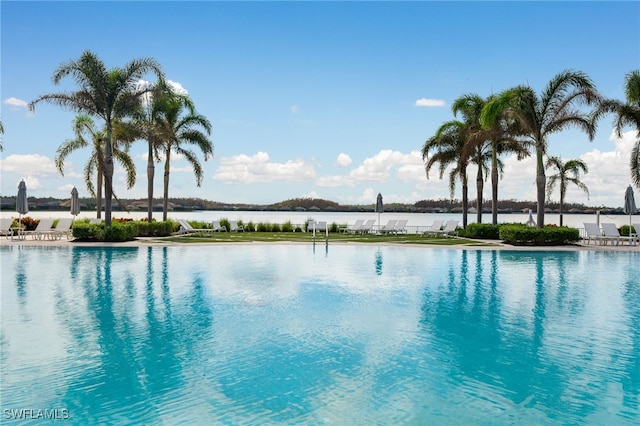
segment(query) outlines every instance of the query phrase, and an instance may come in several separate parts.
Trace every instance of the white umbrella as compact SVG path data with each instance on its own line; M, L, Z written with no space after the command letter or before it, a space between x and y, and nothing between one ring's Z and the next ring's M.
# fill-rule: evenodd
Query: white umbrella
M80 212L80 208L78 192L76 188L77 187L74 187L71 192L70 212L74 217L78 215Z
M632 223L631 215L636 214L637 212L637 208L635 203L634 194L633 190L631 185L629 185L625 192L624 209L624 213L629 215L629 232L631 235L631 221ZM636 230L636 233L640 233L640 230Z
M378 214L378 228L379 230L381 225L380 220L380 215L383 211L383 198L380 192L377 196L377 202L376 200L375 210Z
M16 210L19 214L19 227L21 227L21 215L27 214L29 210L28 206L27 193L26 183L22 179L18 187L18 192L16 200Z

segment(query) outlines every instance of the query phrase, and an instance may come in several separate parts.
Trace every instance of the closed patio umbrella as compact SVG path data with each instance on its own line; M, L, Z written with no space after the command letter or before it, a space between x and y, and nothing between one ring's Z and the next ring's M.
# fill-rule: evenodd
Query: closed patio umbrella
M631 234L631 221L632 223L631 215L636 214L637 212L637 208L635 203L634 194L633 190L631 185L629 185L625 192L624 207L624 213L629 215L629 224L630 226L629 231ZM636 230L636 233L640 233L640 230Z
M378 214L378 228L379 230L381 225L380 220L380 215L383 211L383 198L381 194L382 193L378 193L375 208L375 212L379 213Z
M19 227L21 227L21 215L27 214L29 210L28 206L27 193L26 183L22 179L18 187L18 192L16 200L16 210L19 215Z
M71 196L70 211L71 215L73 215L75 220L75 216L77 216L80 212L80 208L78 192L76 188L77 187L74 187L71 192Z

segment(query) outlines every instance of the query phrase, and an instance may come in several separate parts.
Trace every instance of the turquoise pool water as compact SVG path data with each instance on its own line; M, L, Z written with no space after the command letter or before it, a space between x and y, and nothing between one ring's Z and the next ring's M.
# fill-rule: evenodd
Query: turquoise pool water
M46 419L65 424L636 424L640 423L640 253L471 251L427 248L355 246L316 247L296 245L234 245L230 246L114 248L0 246L1 286L1 423L46 424Z

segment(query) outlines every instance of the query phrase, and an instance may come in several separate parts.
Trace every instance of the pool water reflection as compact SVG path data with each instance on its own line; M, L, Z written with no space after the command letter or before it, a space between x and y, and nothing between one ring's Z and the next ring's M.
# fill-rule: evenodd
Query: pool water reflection
M119 423L327 424L594 423L637 424L640 420L640 253L478 251L404 247L330 246L327 251L299 245L112 248L1 246L2 277L1 380L3 423L17 419L17 409L67 410L72 424Z

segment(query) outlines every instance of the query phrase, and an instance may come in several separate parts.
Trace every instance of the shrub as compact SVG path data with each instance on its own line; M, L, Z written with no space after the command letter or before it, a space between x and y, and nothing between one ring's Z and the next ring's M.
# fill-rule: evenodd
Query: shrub
M282 229L281 228L280 224L274 223L275 224L271 224L270 229L271 232L281 232Z
M627 225L623 225L620 229L619 231L622 237L623 236L629 236L630 234L630 230L635 233L637 233L637 231L635 228L635 227Z
M27 216L25 216L20 219L21 226L26 230L31 231L35 230L37 226L40 221L39 219L35 219ZM17 227L18 221L18 220L14 220L14 223Z
M500 226L498 225L473 223L468 225L466 229L459 231L459 235L469 238L482 239L496 239L496 240L500 238L499 232Z
M171 221L153 222L149 223L148 221L144 220L135 223L138 225L138 236L156 237L167 236L172 234L179 225L175 222Z
M575 228L561 227L556 226L540 228L534 227L530 227L524 224L504 224L500 226L499 235L500 239L509 244L516 245L539 245L543 246L554 245L561 245L576 242L580 240L579 230Z
M332 222L329 228L329 232L334 233L335 233L339 232L339 228L337 223L336 222Z
M104 241L116 242L120 242L130 240L134 238L138 235L138 224L135 222L130 222L128 221L124 223L113 222L110 227L105 227L104 232Z
M230 226L229 220L226 218L221 218L219 221L221 227L225 227L228 232L231 229Z
M289 220L282 225L281 230L284 232L293 232L293 226Z
M246 232L253 232L257 229L256 228L255 224L251 221L250 221L245 225L243 225L245 233Z
M270 224L261 222L256 225L256 231L259 232L267 232L271 230Z

